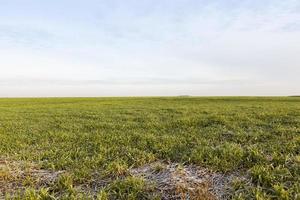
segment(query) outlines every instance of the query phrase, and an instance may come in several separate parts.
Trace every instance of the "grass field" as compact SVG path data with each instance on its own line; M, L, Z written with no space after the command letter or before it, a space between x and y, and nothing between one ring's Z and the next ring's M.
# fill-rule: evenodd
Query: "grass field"
M196 199L214 199L218 197L213 191L209 182L200 184L191 191L184 185L171 185L167 191L161 190L155 179L168 170L183 171L182 176L189 170L204 170L209 177L219 177L219 182L223 182L223 198L238 199L300 199L300 97L226 97L222 98L172 97L168 98L56 98L0 99L0 198L14 199L86 199L90 198L107 199L163 199L166 191L176 199L188 194ZM148 178L135 174L146 166L154 166Z

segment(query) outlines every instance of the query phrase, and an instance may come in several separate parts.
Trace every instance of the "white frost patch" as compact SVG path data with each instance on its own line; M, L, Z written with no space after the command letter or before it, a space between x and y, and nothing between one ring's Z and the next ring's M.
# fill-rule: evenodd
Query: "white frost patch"
M231 181L235 178L239 178L238 174L230 173L232 174L226 174L216 173L204 168L199 167L194 165L181 165L177 163L170 163L156 162L137 168L131 169L130 171L131 175L136 176L143 177L146 181L151 182L155 184L157 189L162 195L163 199L217 199L219 200L228 199L228 190L230 186Z

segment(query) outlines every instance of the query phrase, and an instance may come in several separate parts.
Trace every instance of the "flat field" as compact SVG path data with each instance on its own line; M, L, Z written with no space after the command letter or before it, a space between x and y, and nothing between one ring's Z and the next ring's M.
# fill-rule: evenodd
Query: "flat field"
M0 99L0 198L15 199L160 199L300 199L300 97L170 97L142 98L56 98Z

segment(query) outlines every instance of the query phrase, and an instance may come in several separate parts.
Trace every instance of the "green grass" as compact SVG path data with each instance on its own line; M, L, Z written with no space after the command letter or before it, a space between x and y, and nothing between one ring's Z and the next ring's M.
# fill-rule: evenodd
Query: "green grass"
M64 170L65 174L55 183L37 191L28 186L25 197L22 193L20 198L37 199L52 199L57 198L74 199L85 198L86 194L76 190L75 186L91 184L95 179L112 179L111 183L99 192L98 199L143 199L160 198L147 195L151 189L144 182L128 175L128 169L150 163L156 160L163 160L188 164L195 164L222 173L238 171L249 175L250 183L235 182L231 193L233 198L240 199L300 199L300 97L273 97L263 98L251 97L197 98L192 97L160 98L62 98L0 99L0 157L15 161L26 161L34 163L41 168L55 171ZM0 179L5 182L7 174L0 172ZM123 180L119 177L128 177Z

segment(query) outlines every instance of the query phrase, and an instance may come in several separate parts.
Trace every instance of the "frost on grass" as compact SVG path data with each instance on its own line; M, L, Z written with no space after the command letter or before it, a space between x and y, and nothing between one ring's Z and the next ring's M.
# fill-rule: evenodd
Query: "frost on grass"
M23 193L26 188L31 187L35 189L39 189L43 187L47 187L58 179L59 175L63 173L62 171L53 171L41 169L35 164L23 161L13 161L8 159L0 158L0 199L6 197L4 196L10 194L14 195L17 191Z
M213 172L205 168L193 165L183 165L176 163L167 163L158 161L136 168L130 169L128 174L116 177L108 177L105 179L96 177L92 184L80 184L75 186L78 192L85 195L90 194L91 199L96 199L100 191L105 191L110 199L118 199L119 196L124 196L126 191L130 195L143 196L153 197L157 196L164 200L217 200L230 199L229 192L231 182L235 179L245 179L238 173L230 173L225 174ZM34 164L21 161L15 161L0 159L0 199L4 199L7 194L14 195L18 190L21 194L27 188L32 188L38 190L42 188L46 188L56 183L65 172L63 171L53 171L41 169ZM145 186L143 182L145 180Z
M133 176L143 177L146 181L154 183L156 186L156 188L161 195L163 199L203 199L210 200L219 199L221 200L229 198L228 193L229 188L230 190L230 183L234 180L232 179L240 178L238 174L230 173L232 174L226 174L216 173L212 172L207 169L202 168L192 165L181 165L177 163L170 163L168 164L160 162L156 162L137 168L131 169L130 172Z

